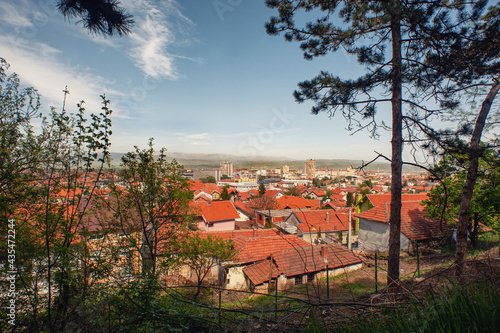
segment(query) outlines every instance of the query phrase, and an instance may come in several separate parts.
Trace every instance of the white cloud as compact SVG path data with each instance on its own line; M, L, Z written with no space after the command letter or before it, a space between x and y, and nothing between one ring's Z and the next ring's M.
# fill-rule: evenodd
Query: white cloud
M124 1L122 5L134 15L135 25L130 36L133 45L130 51L130 55L136 64L145 74L156 78L165 77L171 79L175 79L180 76L174 64L174 59L181 56L172 55L167 49L175 43L185 43L185 41L179 42L182 36L188 34L189 27L193 27L194 23L182 14L176 1L172 0L157 2L143 0L141 1Z
M63 100L63 91L67 85L70 94L67 98L67 107L73 107L81 100L86 100L86 109L94 112L100 110L102 100L98 97L105 91L112 95L120 95L122 94L109 88L109 82L104 78L78 66L73 66L59 59L60 51L43 43L34 42L11 36L0 36L0 48L2 52L1 56L11 65L10 70L17 73L24 85L36 88L43 97L46 104L60 108ZM120 118L120 112L114 115Z
M14 5L10 3L4 2L0 2L0 20L9 25L17 29L22 28L32 27L33 25L32 18L34 18L33 12L30 6L26 7L24 6Z

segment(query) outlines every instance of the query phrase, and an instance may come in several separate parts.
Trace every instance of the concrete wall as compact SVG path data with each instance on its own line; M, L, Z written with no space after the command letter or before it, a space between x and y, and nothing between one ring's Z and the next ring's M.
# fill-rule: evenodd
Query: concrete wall
M359 223L358 248L363 251L370 252L382 252L380 253L388 252L389 236L390 225L386 223L377 222L360 218ZM408 250L410 242L408 238L404 235L400 233L400 250Z
M226 280L226 284L225 288L229 289L242 290L247 290L248 288L245 276L242 270L244 266L238 266L236 267L230 267L227 273Z
M214 222L211 226L203 221L199 222L198 222L197 226L199 230L210 231L210 232L215 231L230 231L235 230L235 220L229 220L227 221L222 221Z

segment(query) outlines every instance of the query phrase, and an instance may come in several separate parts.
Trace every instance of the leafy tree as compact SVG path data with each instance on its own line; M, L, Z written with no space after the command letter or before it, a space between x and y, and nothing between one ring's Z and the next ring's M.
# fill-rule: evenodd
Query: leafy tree
M120 2L117 0L58 0L57 6L59 11L68 19L74 18L81 19L76 23L81 23L91 34L99 34L113 36L114 34L123 35L127 35L132 31L130 30L134 23L133 16L126 12L124 8L120 7Z
M220 197L221 200L230 200L231 198L231 197L228 191L229 185L225 185L222 190Z
M467 155L467 170L462 192L458 218L456 260L456 267L455 271L457 278L462 275L467 252L467 227L470 216L473 193L478 176L479 162L485 151L481 144L481 138L484 132L488 127L493 128L487 121L495 99L500 89L500 6L496 4L492 6L485 12L487 1L478 1L472 11L472 15L450 33L446 35L436 34L437 40L431 43L446 41L442 46L442 50L434 50L426 55L424 62L428 68L436 68L440 70L426 70L421 73L421 84L425 86L432 82L432 88L436 91L442 91L446 97L444 107L449 109L458 104L461 99L468 99L474 101L482 101L480 108L473 111L470 117L460 118L463 114L452 111L450 120L460 120L460 128L455 131L428 131L429 136L434 140L435 146L431 146L431 152L447 154L452 157L456 152ZM467 137L468 145L463 144L463 139Z
M68 114L64 107L59 113L54 108L51 113L42 119L40 130L36 133L32 130L31 117L41 111L35 91L31 88L19 89L20 83L16 75L6 76L7 64L2 58L0 98L0 111L2 115L0 123L1 159L0 179L3 183L0 190L2 208L0 219L14 219L16 235L16 262L18 289L17 305L24 310L16 319L18 326L41 331L65 331L69 314L73 312L86 300L87 290L83 270L76 264L85 254L80 251L79 232L90 198L94 195L95 185L102 174L103 166L109 153L110 119L109 101L102 95L103 105L100 114L92 114L87 119L83 101L79 103L76 115ZM5 244L3 237L0 243Z
M318 188L322 186L323 183L321 179L317 178L314 178L313 181L313 185L314 187L318 187Z
M211 269L222 262L232 259L236 253L234 249L234 244L232 240L226 241L218 237L213 237L209 235L205 238L196 233L194 235L182 238L175 242L173 247L175 255L172 260L179 265L186 265L196 274L196 283L197 289L194 295L195 299L201 291L201 285Z
M216 182L216 178L213 176L210 175L204 178L200 179L203 183L211 183L215 184Z
M323 201L325 201L330 198L333 194L334 193L330 190L326 190L325 193L325 197L324 195Z
M348 192L346 195L346 207L352 207L354 202L354 196L352 192Z
M489 150L480 161L478 172L478 180L475 185L473 194L470 205L470 214L468 222L468 230L471 230L471 218L474 216L480 221L491 227L496 229L500 215L500 161L498 156L493 151ZM460 206L462 199L462 194L467 172L455 160L448 158L444 158L435 169L435 172L440 172L444 175L442 183L432 189L428 200L425 201L427 214L432 218L444 220L453 225L458 219Z
M264 184L265 183L261 183L259 186L258 192L260 197L262 197L266 192L266 188Z
M170 163L166 159L166 151L163 147L157 156L154 148L153 139L149 139L149 149L142 150L138 148L122 157L122 170L120 174L120 180L126 184L126 189L114 185L110 194L113 199L109 201L109 209L112 209L115 218L114 222L119 230L123 230L130 234L134 231L140 230L141 241L131 243L141 255L142 271L145 276L154 279L157 275L157 268L158 258L162 257L165 249L180 235L188 231L192 218L189 205L194 194L189 190L189 181L181 175L183 167L174 160Z
M297 197L301 196L301 190L298 188L294 186L285 190L284 189L284 194L289 195L295 196Z
M251 199L248 203L248 207L254 210L271 210L276 209L277 205L277 203L275 199L269 196L263 196L259 197L255 197Z
M228 180L232 178L228 176L229 175L224 174L221 176L221 180Z
M434 1L429 2L392 0L388 1L337 1L267 0L267 5L278 10L279 16L271 18L266 25L267 32L271 34L283 33L286 41L300 41L305 59L312 59L343 48L350 54L356 55L359 63L366 66L366 74L356 79L343 79L324 71L313 79L299 83L299 90L293 94L298 102L310 100L315 103L311 110L314 115L325 111L332 117L339 112L348 120L348 129L354 131L367 130L376 138L380 129L392 128L392 140L391 169L392 175L388 275L388 286L393 287L399 283L399 256L401 223L402 153L404 142L414 145L418 140L418 132L430 128L429 120L441 111L426 104L431 97L438 101L449 102L449 94L433 89L433 82L441 79L436 76L429 78L428 84L422 84L419 73L433 68L441 74L444 67L438 63L427 62L423 65L421 61L430 51L440 52L440 48L448 42L447 33L459 30L477 16L477 12L484 6L483 2L474 3L470 13L462 3ZM391 103L392 126L378 119L377 108L381 103ZM301 11L322 14L315 21L306 23L303 27L297 26L295 16ZM449 18L453 11L457 13L457 20ZM333 20L336 10L341 21Z

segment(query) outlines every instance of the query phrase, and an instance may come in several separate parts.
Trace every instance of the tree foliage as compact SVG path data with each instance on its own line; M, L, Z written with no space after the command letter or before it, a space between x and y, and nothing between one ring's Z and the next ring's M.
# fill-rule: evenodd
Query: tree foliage
M76 23L81 23L91 34L99 34L112 36L115 34L122 35L126 35L130 34L130 30L134 23L133 16L127 12L124 8L120 7L120 2L117 0L58 0L57 6L59 11L68 19L74 18L81 19Z
M205 238L197 234L191 235L177 240L173 246L173 250L174 254L172 258L172 262L178 265L186 265L195 273L197 289L194 297L196 298L201 291L202 284L211 269L220 263L232 259L236 253L234 248L234 244L232 240L226 241L218 237L213 237L209 235Z
M444 158L435 169L435 174L440 174L443 179L442 183L432 189L429 200L426 200L426 210L429 216L436 219L441 219L454 226L458 220L459 210L462 199L462 193L466 176L466 169L454 160L449 158ZM469 219L469 224L474 216L478 217L479 221L493 228L497 229L500 215L500 161L498 156L491 150L481 159L478 172L478 180L475 185L473 195L471 199Z
M18 289L17 305L24 310L19 314L17 323L22 327L32 327L36 330L51 331L64 331L68 322L68 318L88 296L87 271L77 264L85 255L79 241L79 231L83 223L89 200L93 196L109 152L111 128L109 101L103 96L101 113L86 115L83 101L78 104L78 113L69 114L64 107L58 112L54 109L42 119L40 129L35 132L31 123L32 117L40 112L40 105L34 89L19 89L20 84L16 74L6 77L6 62L2 61L3 66L0 75L2 80L0 111L2 115L0 130L2 144L1 178L4 183L0 189L2 205L2 230L8 224L3 219L12 219L16 234L16 261ZM1 244L6 241L2 235Z
M310 59L343 49L348 53L356 56L359 64L365 66L365 74L353 79L345 78L323 71L313 79L299 83L299 88L294 94L296 101L300 103L308 100L314 102L311 113L327 112L331 118L340 113L347 121L349 131L368 130L373 137L378 137L380 129L392 129L391 170L392 174L388 280L390 285L397 284L399 277L399 254L403 152L404 143L417 152L423 136L432 132L431 122L442 110L433 106L428 100L450 109L458 107L448 89L435 89L440 83L445 88L450 74L441 61L433 61L431 55L441 54L444 47L451 55L451 46L463 35L470 38L466 26L480 17L485 1L479 1L466 4L461 1L335 1L267 0L267 5L278 10L279 16L272 17L266 25L267 32L271 34L283 33L286 41L298 41L306 59ZM392 125L378 116L378 108L385 103L391 103ZM296 22L303 22L303 18L296 20L300 13L313 13L320 16L300 27ZM457 47L454 62L470 63L471 56L461 57Z
M129 234L135 231L139 231L141 235L141 241L135 244L141 256L143 274L153 277L157 275L157 262L172 241L178 236L188 231L192 218L189 204L194 195L189 188L188 180L182 176L182 167L174 159L171 163L166 160L166 151L163 147L157 156L153 143L153 139L150 139L147 149L140 150L136 145L135 151L127 153L122 159L122 169L120 173L120 181L126 184L124 188L116 185L112 186L111 198L109 208L113 210L117 227Z
M222 190L220 197L221 200L230 200L231 198L231 197L228 191L229 185L225 185Z

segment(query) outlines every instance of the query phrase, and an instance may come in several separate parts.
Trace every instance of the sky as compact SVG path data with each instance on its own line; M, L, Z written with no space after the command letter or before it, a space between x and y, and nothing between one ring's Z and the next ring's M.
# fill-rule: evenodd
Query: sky
M171 152L194 153L223 153L257 158L261 156L301 159L353 159L370 160L376 156L376 151L390 156L390 133L383 131L379 140L371 139L368 133L351 133L346 130L347 122L340 115L330 119L327 114L310 115L311 103L298 104L292 97L298 83L316 76L322 69L345 78L354 77L362 73L354 59L341 52L310 61L304 59L298 43L287 43L282 36L268 36L263 25L276 12L266 7L263 0L193 0L187 1L165 0L121 0L122 6L135 17L131 35L107 37L91 35L75 19L68 21L56 9L54 0L0 0L0 55L10 63L10 71L18 74L23 84L35 87L42 96L42 111L48 112L51 106L61 109L66 85L69 92L66 102L67 111L76 112L78 101L84 100L88 112L99 112L102 93L111 100L112 118L112 151L125 153L137 147L146 148L148 140L153 136L156 148L164 147Z

